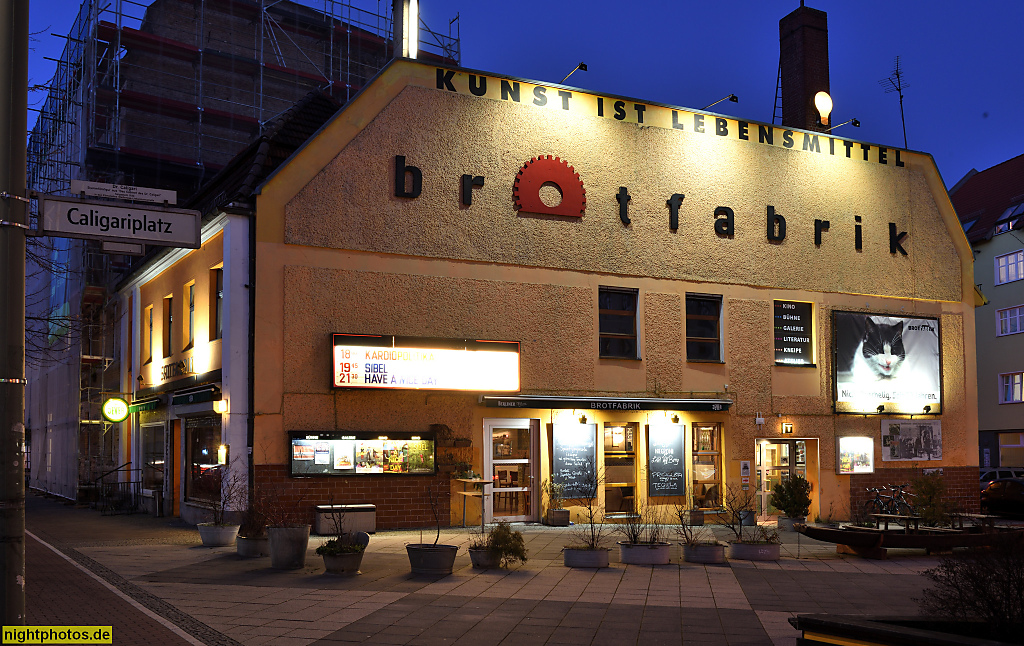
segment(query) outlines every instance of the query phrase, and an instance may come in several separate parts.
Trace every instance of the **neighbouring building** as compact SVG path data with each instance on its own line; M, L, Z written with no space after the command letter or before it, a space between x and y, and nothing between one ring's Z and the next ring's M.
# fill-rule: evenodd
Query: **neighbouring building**
M379 528L432 524L430 493L440 491L443 522L480 522L481 499L451 474L482 474L493 486L482 502L484 519L539 520L547 507L542 483L559 482L577 499L591 472L605 475L597 496L610 515L631 513L639 504L719 510L728 492L755 495L759 514L769 517L768 490L781 478L801 474L813 484L811 515L842 517L863 506L865 487L906 481L931 469L941 470L952 499L977 510L978 442L973 256L933 160L926 154L799 129L444 65L396 59L276 168L226 170L196 197L206 219L203 249L174 251L136 271L118 292L127 312L122 383L143 379L129 427L136 455L162 440L146 438L148 423L163 429L164 461L182 479L165 488L183 517L198 519L225 471L244 474L310 519L314 503L375 503Z
M979 439L979 462L982 468L1003 466L1024 467L1024 320L1024 220L1024 154L980 172L972 170L951 189L950 195L975 256L975 281L988 302L976 310L976 327Z
M28 189L43 194L68 195L74 181L110 183L175 190L181 204L212 178L294 104L314 90L328 92L341 105L353 96L393 55L390 3L368 12L349 2L326 0L263 2L252 0L157 0L145 3L83 1L28 142ZM33 457L29 485L70 499L95 497L100 481L130 481L128 508L134 508L134 492L153 464L140 462L127 434L101 417L100 408L106 397L119 394L129 398L141 385L121 383L121 349L128 341L118 334L131 320L130 310L117 307L113 287L133 265L150 261L126 256L124 247L91 241L54 238L33 240L35 262L30 265L28 281L29 340L26 421ZM459 63L458 21L447 35L421 30L421 56L442 62Z

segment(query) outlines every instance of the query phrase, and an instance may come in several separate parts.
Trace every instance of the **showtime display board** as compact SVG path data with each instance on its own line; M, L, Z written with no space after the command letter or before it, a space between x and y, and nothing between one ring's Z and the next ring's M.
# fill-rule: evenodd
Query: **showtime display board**
M835 312L833 321L834 343L836 354L834 379L835 387L835 410L840 413L937 414L941 413L941 374L939 320L930 318L915 318L848 312Z
M333 339L333 386L337 388L374 388L451 390L489 392L516 392L520 389L519 342L364 335L334 334Z
M316 432L292 431L290 435L289 470L291 476L336 476L385 474L396 475L430 475L435 473L435 442L433 437L404 434L390 434L383 436L368 433Z

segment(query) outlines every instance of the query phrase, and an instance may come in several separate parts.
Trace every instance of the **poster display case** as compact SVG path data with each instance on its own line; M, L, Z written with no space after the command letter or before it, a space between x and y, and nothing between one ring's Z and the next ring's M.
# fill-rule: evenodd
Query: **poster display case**
M874 472L874 440L870 437L851 436L837 438L837 455L836 464L837 474L844 475Z
M381 475L431 475L435 474L436 452L435 440L432 436L404 433L395 433L380 435L374 433L316 432L290 431L289 474L295 477Z

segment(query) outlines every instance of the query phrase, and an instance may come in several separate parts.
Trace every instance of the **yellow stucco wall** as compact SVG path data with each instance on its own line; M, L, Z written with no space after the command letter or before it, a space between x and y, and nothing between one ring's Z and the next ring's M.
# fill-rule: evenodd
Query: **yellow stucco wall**
M487 96L480 98L435 88L436 68L405 61L393 64L267 182L257 202L256 462L276 465L286 462L284 430L424 430L429 423L444 422L480 441L484 417L534 417L545 427L566 411L484 409L469 394L331 391L330 334L335 332L519 340L523 393L682 397L693 391L717 393L735 401L728 413L684 414L682 422L723 422L727 471L738 478L740 460L753 460L754 438L778 437L782 421L796 423L795 437L817 439L821 495L841 503L844 477L834 476L836 435L878 435L877 417L832 414L831 312L835 309L937 317L941 320L943 376L943 460L927 466L976 464L977 437L972 258L933 162L928 155L901 150L904 167L878 163L877 146L870 161L854 158L780 147L763 144L692 131L693 112L681 112L682 130L663 126L671 108L649 105L649 126L586 114L595 97L574 92L583 108L567 111L496 99L494 76ZM516 172L531 156L562 156L580 173L588 196L582 219L521 214L513 208L512 187ZM641 361L599 359L597 351L597 289L602 285L638 288ZM771 340L773 298L815 303L815 368L775 367ZM723 295L724 364L685 362L684 299L688 291ZM423 171L423 192L416 200L393 197L395 154ZM765 240L767 204L787 218L787 238L779 245ZM728 239L715 235L713 212L720 205L736 213L736 235ZM459 177L464 173L486 176L468 208L459 204ZM666 200L674 193L685 193L678 231L669 230ZM907 232L907 256L889 253L888 222ZM629 188L631 225L623 227L614 195L622 185ZM645 414L592 413L591 422L645 420ZM814 245L814 218L831 221L820 248ZM854 216L862 217L864 250L854 250ZM758 411L771 415L762 430L752 420ZM876 442L876 467L883 468Z

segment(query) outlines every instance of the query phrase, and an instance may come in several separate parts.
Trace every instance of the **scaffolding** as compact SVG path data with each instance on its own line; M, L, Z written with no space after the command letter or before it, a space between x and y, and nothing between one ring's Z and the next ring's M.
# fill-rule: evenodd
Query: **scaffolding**
M186 199L261 133L267 124L313 90L326 91L345 104L393 57L391 0L377 0L375 12L341 0L155 0L145 3L128 0L83 0L28 140L28 189L41 194L69 194L72 180L97 181L177 190L179 201ZM64 439L56 457L77 462L77 481L47 484L63 496L96 482L97 476L117 466L121 438L99 413L103 396L119 390L118 350L120 320L110 288L128 266L123 257L107 255L95 241L74 240L54 247L54 266L75 267L74 271L50 274L51 296L43 314L61 321L74 320L77 330L51 325L51 345L62 348L60 365L48 369L42 382L51 384L40 409L48 422L39 439L45 436L47 472L54 430ZM449 23L447 36L420 24L420 59L459 65L461 61L458 15ZM69 397L61 383L73 388L77 380L79 398Z

